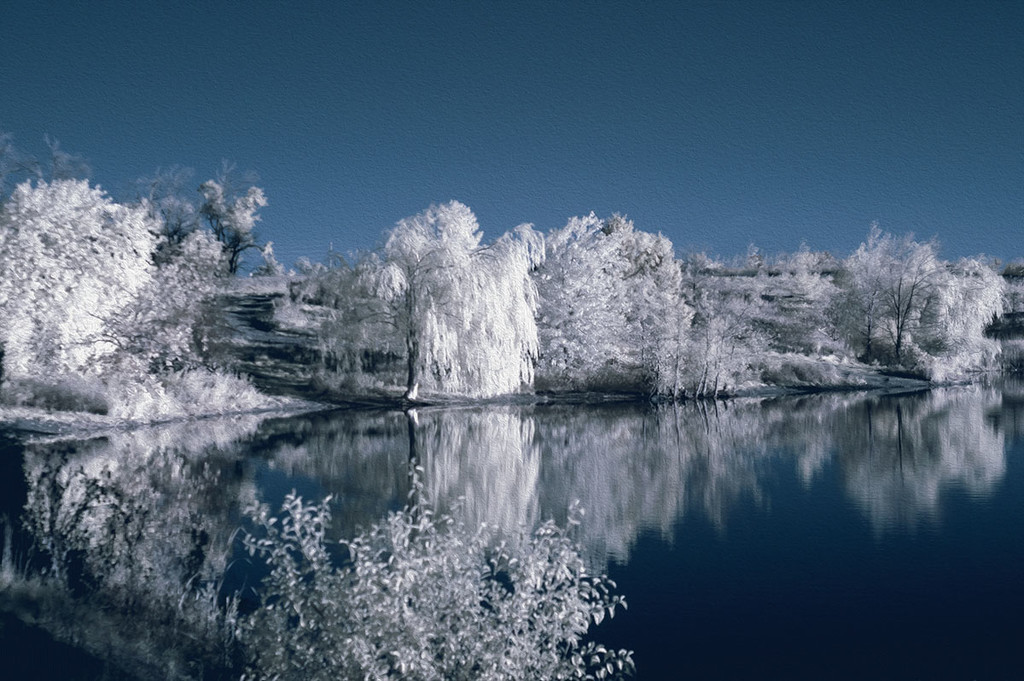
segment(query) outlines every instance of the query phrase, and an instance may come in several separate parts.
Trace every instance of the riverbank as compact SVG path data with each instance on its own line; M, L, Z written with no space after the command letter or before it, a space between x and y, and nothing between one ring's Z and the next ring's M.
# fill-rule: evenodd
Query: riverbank
M257 408L238 410L224 410L215 405L205 405L205 410L191 415L156 419L128 419L81 411L66 411L26 406L0 406L0 428L29 435L34 438L98 436L106 433L185 422L238 417L272 418L340 408L398 410L422 408L497 405L560 404L596 404L616 402L673 401L668 398L649 395L641 392L585 391L547 391L515 394L483 399L439 394L422 395L416 400L408 400L400 388L375 390L356 393L309 387L309 398L301 398L294 386L288 386L287 395L265 394L266 404ZM817 393L862 391L891 393L920 391L948 385L887 371L881 368L842 360L789 356L772 375L772 382L751 382L725 390L714 399L762 398Z
M38 439L74 437L95 437L111 432L116 432L181 423L250 417L261 418L285 417L334 408L327 404L290 398L268 398L270 405L255 409L224 411L212 410L206 413L188 416L150 420L122 419L105 415L85 412L63 412L31 407L16 407L0 406L0 429L17 432Z

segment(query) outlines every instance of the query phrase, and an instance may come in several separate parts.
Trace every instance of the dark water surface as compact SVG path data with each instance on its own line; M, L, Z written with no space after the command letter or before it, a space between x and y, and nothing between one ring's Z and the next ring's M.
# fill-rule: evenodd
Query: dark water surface
M512 532L551 517L563 522L570 502L577 498L587 511L577 539L593 568L610 572L630 607L593 631L597 641L634 650L640 678L756 679L761 678L1024 679L1024 505L1024 388L1010 384L937 390L901 396L838 394L678 406L634 404L424 409L415 414L342 411L295 418L214 420L114 434L88 441L4 442L3 510L16 528L4 569L3 605L84 652L105 678L161 678L171 669L199 678L229 663L215 646L199 652L193 642L200 631L215 638L196 595L250 588L259 572L238 553L236 533L246 506L256 500L277 505L291 488L312 499L334 496L333 538L343 539L406 503L414 461L420 465L426 495L440 506ZM24 585L42 573L69 585L59 598ZM5 615L0 644L12 651L26 634Z

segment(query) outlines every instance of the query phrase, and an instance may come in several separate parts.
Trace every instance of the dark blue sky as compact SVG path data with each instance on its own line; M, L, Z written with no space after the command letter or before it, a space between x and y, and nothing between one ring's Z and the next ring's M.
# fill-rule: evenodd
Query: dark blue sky
M864 238L873 219L887 230L940 238L945 257L984 253L1008 259L1024 253L1024 2L854 2L322 3L59 3L0 1L0 129L13 133L19 146L40 154L44 132L91 162L95 182L124 198L134 179L175 163L196 168L196 185L228 158L257 173L270 201L259 230L287 264L302 254L320 259L331 242L340 251L373 246L385 228L433 203L457 198L473 208L489 238L527 221L546 231L581 213L627 213L641 229L666 233L681 253L695 249L726 256L745 252L751 241L770 254L808 246L846 255Z

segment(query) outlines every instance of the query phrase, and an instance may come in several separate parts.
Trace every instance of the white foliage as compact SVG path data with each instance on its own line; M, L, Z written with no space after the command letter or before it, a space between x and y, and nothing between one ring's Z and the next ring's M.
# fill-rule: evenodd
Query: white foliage
M845 294L841 299L846 330L852 343L863 350L868 359L889 354L896 363L925 373L935 381L960 377L966 371L990 366L997 351L996 344L985 338L985 327L1002 311L1004 283L991 266L977 259L964 259L951 265L938 258L935 244L914 242L911 235L898 238L873 225L867 241L845 261L842 282Z
M763 274L753 277L722 277L688 268L684 278L687 300L694 310L689 337L679 351L681 368L674 376L672 386L663 383L660 387L661 392L673 395L684 394L693 397L715 397L753 379L753 364L765 353L767 342L754 322L765 315L762 293L767 282Z
M562 389L614 388L639 389L658 379L677 338L688 322L690 313L679 297L680 271L668 238L634 229L633 223L616 215L605 221L592 214L573 218L561 229L551 231L546 238L546 260L536 274L541 301L539 329L543 351L538 371L546 386Z
M154 269L149 260L155 245L156 226L144 207L115 204L99 188L92 188L86 181L62 180L49 183L20 183L0 212L0 303L0 334L5 347L5 371L15 375L47 370L87 372L115 347L104 339L105 326L151 281Z
M121 352L113 358L119 365L117 369L136 373L156 369L181 368L199 361L201 339L197 335L205 309L204 303L216 290L217 273L224 269L224 258L219 244L210 233L195 230L183 238L162 265L155 269L152 277L130 304L124 306L108 324L107 337Z
M244 541L251 555L261 554L271 569L262 586L268 603L243 621L240 638L251 653L252 667L245 677L284 679L416 679L425 681L551 679L615 679L634 675L633 653L584 642L589 629L626 603L605 576L590 573L571 536L549 521L516 542L504 542L490 526L470 526L457 516L436 515L429 506L412 507L390 515L346 544L352 560L342 568L333 566L325 542L331 514L326 504L307 504L294 493L287 495L280 516L273 517L268 506L251 508L250 517L263 536L248 535ZM574 507L569 524L577 525L581 514Z
M285 274L285 270L274 254L272 241L268 241L260 250L263 261L261 265L252 271L251 276L281 276Z
M384 246L387 276L383 278L385 300L401 298L398 309L407 316L398 325L405 331L410 373L407 387L413 390L418 383L429 390L478 396L490 396L519 391L532 383L537 344L535 320L536 296L529 274L539 249L535 245L540 236L527 227L505 235L489 247L480 247L482 235L474 215L466 205L452 201L397 223Z
M918 243L909 234L899 238L881 231L877 224L873 224L868 239L844 263L848 278L846 302L849 318L855 322L856 339L865 349L866 358L871 359L879 353L879 344L884 344L897 363L904 362L922 328L922 315L935 293L942 269L934 242Z
M144 201L152 216L162 224L162 234L172 246L177 244L187 236L198 228L200 218L198 201L192 196L194 188L192 169L179 166L172 166L166 169L158 169L152 177L142 178L136 182L144 196Z
M320 279L334 291L331 302L336 309L333 321L326 326L330 342L350 348L349 352L367 347L404 358L407 396L412 397L419 391L485 397L517 392L532 385L534 365L538 351L535 317L537 297L530 273L543 255L543 237L528 226L522 226L489 245L481 245L482 234L472 210L455 200L402 220L389 232L382 251L364 256L354 267L340 267ZM352 358L341 369L355 369Z
M258 210L268 204L262 189L258 187L251 187L243 194L234 196L227 185L227 179L223 177L219 180L207 180L199 188L203 198L199 211L209 224L217 240L221 242L228 260L229 273L237 272L241 254L247 249L256 247L255 236L253 230L256 222L260 220Z
M930 332L922 341L931 352L941 356L943 360L932 363L929 373L933 380L958 378L967 370L991 367L998 350L998 344L985 336L985 330L995 317L1003 313L1004 280L989 264L975 258L964 258L946 268L936 292L932 322L929 328Z
M64 180L17 187L0 214L0 338L4 352L5 399L57 409L98 411L114 418L140 420L236 408L264 401L255 390L239 379L202 370L167 371L197 367L200 338L196 333L205 298L213 293L216 273L223 268L221 248L211 233L196 231L183 237L158 268L153 262L160 224L145 201L135 205L114 204L105 193L83 181Z

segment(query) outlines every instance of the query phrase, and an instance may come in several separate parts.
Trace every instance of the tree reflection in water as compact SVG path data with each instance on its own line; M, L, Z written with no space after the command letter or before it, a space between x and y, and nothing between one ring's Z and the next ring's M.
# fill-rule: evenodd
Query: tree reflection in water
M999 405L1000 393L990 389L972 387L953 390L947 389L897 400L864 402L856 406L852 417L836 424L840 463L847 492L867 515L876 533L897 528L914 528L921 523L934 523L940 520L941 496L944 491L957 487L976 498L987 497L1006 472L1005 435L986 415Z
M914 395L833 394L678 405L639 404L502 406L421 409L414 413L341 411L288 419L213 420L113 434L86 441L37 441L24 448L25 498L23 525L38 551L27 577L64 586L53 626L85 647L123 651L124 666L163 677L171 666L195 676L197 667L231 663L223 608L215 608L218 588L237 553L230 548L245 507L257 501L277 507L290 488L304 489L312 502L333 495L331 540L347 540L408 502L412 473L420 466L424 490L442 512L457 513L468 528L486 523L507 537L520 536L550 518L563 525L574 499L587 511L577 535L592 570L599 573L608 561L627 562L640 535L654 533L670 541L680 520L699 515L723 533L737 508L749 502L770 513L775 477L787 469L807 490L834 470L846 494L877 534L942 522L943 497L952 489L978 500L990 494L1005 476L1007 440L1024 437L1024 399L1015 385L938 389ZM160 626L133 627L125 621L163 623L165 630L216 641L207 647L181 643L181 635L159 636ZM65 616L75 603L87 602L91 618ZM96 625L97 612L107 617L107 629ZM4 592L14 593L7 577Z
M475 521L495 523L512 531L519 525L551 517L562 521L569 501L579 500L588 515L582 529L588 552L596 561L629 561L630 548L642 532L657 532L669 540L674 525L688 514L700 514L724 532L731 511L744 499L769 509L764 483L782 467L790 467L805 487L811 487L827 466L841 466L843 487L878 532L891 526L905 529L937 520L944 491L959 487L973 497L987 496L1005 473L1005 435L995 415L1004 411L1003 391L991 387L943 388L912 395L827 394L802 397L675 405L552 406L517 409L442 410L420 415L417 445L431 492L438 499L466 498L465 512Z
M58 639L70 641L94 654L101 654L116 668L131 676L160 678L179 673L201 675L204 669L231 666L234 613L218 604L218 589L227 564L229 543L240 522L239 508L254 496L254 489L237 464L235 444L256 432L259 418L237 418L115 433L88 441L35 442L24 447L24 470L27 485L23 527L34 543L33 561L39 572L28 570L21 581L7 584L13 603L19 591L36 597L31 623L45 627Z
M340 500L335 518L348 533L381 517L381 499L397 509L408 493L409 453L413 446L430 496L447 510L459 499L468 523L491 523L512 532L551 517L563 523L569 502L579 500L587 515L582 530L588 552L596 562L627 561L638 534L654 531L669 539L674 525L688 514L699 514L724 532L731 512L743 499L770 508L764 482L780 468L789 466L805 487L811 487L828 466L840 466L846 492L879 531L889 526L904 527L936 520L943 490L960 487L973 496L985 496L1005 472L1004 428L1016 422L1012 394L993 387L944 388L911 395L832 394L675 405L551 405L418 410L413 423L403 414L341 414L312 428L306 440L269 449L267 459L296 478L313 478Z

